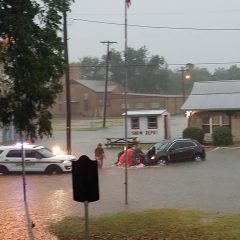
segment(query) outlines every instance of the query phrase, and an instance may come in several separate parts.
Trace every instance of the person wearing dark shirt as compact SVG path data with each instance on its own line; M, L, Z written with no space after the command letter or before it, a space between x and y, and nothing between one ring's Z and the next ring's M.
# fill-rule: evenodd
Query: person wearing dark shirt
M104 159L105 159L105 153L101 143L99 143L96 148L94 152L95 156L95 160L96 159L98 163L98 167L101 168L102 168Z

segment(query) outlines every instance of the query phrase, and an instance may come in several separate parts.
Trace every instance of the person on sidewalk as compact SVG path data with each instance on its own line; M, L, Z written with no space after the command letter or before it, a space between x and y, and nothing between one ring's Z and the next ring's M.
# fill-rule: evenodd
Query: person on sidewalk
M105 153L101 143L99 143L96 148L94 152L95 156L96 161L97 159L98 164L98 168L102 168L104 159L105 159Z

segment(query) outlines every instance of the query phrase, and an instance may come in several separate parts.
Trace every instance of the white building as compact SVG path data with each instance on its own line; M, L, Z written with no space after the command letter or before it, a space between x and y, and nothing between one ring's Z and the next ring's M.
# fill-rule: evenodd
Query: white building
M160 140L169 138L171 136L170 131L170 113L168 112L164 109L160 110L145 110L131 111L127 111L127 123L128 137L137 137L137 141L141 143L152 143ZM122 115L125 116L125 113Z

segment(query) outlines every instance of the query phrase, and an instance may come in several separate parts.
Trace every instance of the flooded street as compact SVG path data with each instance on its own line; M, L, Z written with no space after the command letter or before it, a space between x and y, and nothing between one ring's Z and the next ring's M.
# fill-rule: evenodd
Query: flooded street
M223 149L224 150L208 151L207 160L202 162L190 162L171 164L166 166L148 167L133 167L128 170L129 182L129 192L128 196L129 204L125 206L124 168L112 166L107 166L99 171L100 193L100 200L89 205L89 212L90 216L127 210L136 210L160 208L194 209L212 211L222 213L232 212L233 213L240 213L240 206L239 202L240 194L240 179L239 175L240 163L238 156L240 152L240 149L229 150ZM74 215L84 216L84 207L82 203L72 201L72 189L71 174L66 174L54 176L40 175L27 175L27 188L29 207L32 219L35 224L34 233L36 239L54 239L45 228L47 223L58 220L65 216ZM1 222L0 235L0 239L27 239L27 233L22 190L22 179L20 175L13 175L9 176L0 176L0 187L1 191L0 206L0 224Z
M229 148L207 149L207 160L198 162L188 162L149 167L133 167L128 169L128 198L129 204L125 206L125 187L124 183L125 169L114 165L119 149L110 148L105 150L107 158L104 164L104 168L99 171L100 201L90 203L89 210L90 217L101 214L118 212L128 210L134 211L148 209L168 208L189 209L194 209L210 211L222 213L240 213L240 178L239 174L240 164L239 156L240 152L240 148ZM71 174L66 174L51 176L40 174L31 174L26 176L27 182L27 196L31 218L36 225L33 231L35 239L50 240L56 240L46 229L48 223L70 215L84 216L84 207L83 203L74 202L72 195L72 183ZM22 175L10 175L8 176L0 176L0 240L23 240L28 239L23 198ZM73 149L78 158L82 153L92 157L93 150L98 142L104 143L104 136L111 134L110 129L107 133L102 130L99 132L73 132ZM50 147L55 143L63 143L65 139L62 133L57 132L54 139L45 140L40 143ZM112 133L116 137L118 131L115 128L116 133Z

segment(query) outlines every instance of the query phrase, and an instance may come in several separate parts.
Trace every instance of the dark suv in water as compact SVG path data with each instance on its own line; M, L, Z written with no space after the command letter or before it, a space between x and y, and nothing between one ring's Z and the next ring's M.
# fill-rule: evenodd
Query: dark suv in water
M193 160L204 160L206 156L205 149L204 145L201 145L197 140L189 139L169 139L167 140L163 140L155 144L151 147L148 150L146 154L147 161L149 162L149 165L160 164L160 163L165 164L169 163L170 162L175 162Z

